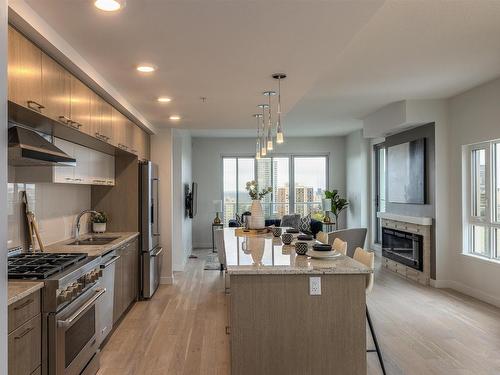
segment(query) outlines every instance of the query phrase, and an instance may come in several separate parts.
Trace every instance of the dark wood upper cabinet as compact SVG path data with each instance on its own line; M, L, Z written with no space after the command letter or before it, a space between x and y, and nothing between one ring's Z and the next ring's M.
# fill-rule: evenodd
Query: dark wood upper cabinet
M45 115L57 121L70 125L71 113L71 76L67 70L50 57L44 53L42 53L42 100L46 108L44 110Z
M43 115L136 155L141 159L149 159L149 135L124 115L87 86L15 29L9 25L8 42L8 72L9 100L23 106L39 112Z
M80 80L73 76L71 76L71 119L72 125L76 125L80 131L90 135L90 115L91 95L92 91L84 84Z
M42 97L42 51L16 30L9 25L8 38L8 99L20 105L45 114L45 104Z

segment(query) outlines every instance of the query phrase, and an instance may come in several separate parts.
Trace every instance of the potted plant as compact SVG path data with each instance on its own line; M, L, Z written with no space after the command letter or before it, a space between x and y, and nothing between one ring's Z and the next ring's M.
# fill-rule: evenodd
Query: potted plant
M92 229L94 233L104 233L106 230L106 224L108 220L107 214L105 212L101 211L96 214L93 214L91 218L92 225Z
M249 195L252 200L251 211L250 209L251 215L248 219L249 219L249 229L261 229L265 227L265 219L261 203L261 199L265 196L272 191L272 187L270 187L263 189L259 192L259 188L258 183L254 180L246 182L246 189Z
M339 196L338 190L334 190L330 191L325 191L325 198L331 200L331 211L335 217L335 229L338 229L338 218L341 212L346 209L349 205L349 201L346 199Z

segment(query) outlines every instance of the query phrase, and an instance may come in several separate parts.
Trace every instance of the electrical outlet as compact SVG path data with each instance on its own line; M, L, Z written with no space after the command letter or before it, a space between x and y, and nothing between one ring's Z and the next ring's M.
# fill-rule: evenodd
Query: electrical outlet
M321 278L319 277L310 277L309 280L309 289L310 295L321 295Z

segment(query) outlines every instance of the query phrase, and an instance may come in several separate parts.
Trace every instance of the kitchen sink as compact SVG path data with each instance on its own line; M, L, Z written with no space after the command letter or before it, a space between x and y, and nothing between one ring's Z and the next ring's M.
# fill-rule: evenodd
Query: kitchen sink
M120 237L89 237L84 239L78 240L68 244L69 245L73 246L92 245L105 245L119 238Z

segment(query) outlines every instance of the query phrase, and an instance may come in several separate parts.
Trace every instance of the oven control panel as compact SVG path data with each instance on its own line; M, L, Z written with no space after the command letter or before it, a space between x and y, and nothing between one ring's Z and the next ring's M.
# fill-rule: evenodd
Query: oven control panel
M63 304L72 300L77 297L85 291L91 286L97 282L102 275L102 271L97 268L88 272L76 280L72 283L63 288L57 290L57 305Z

